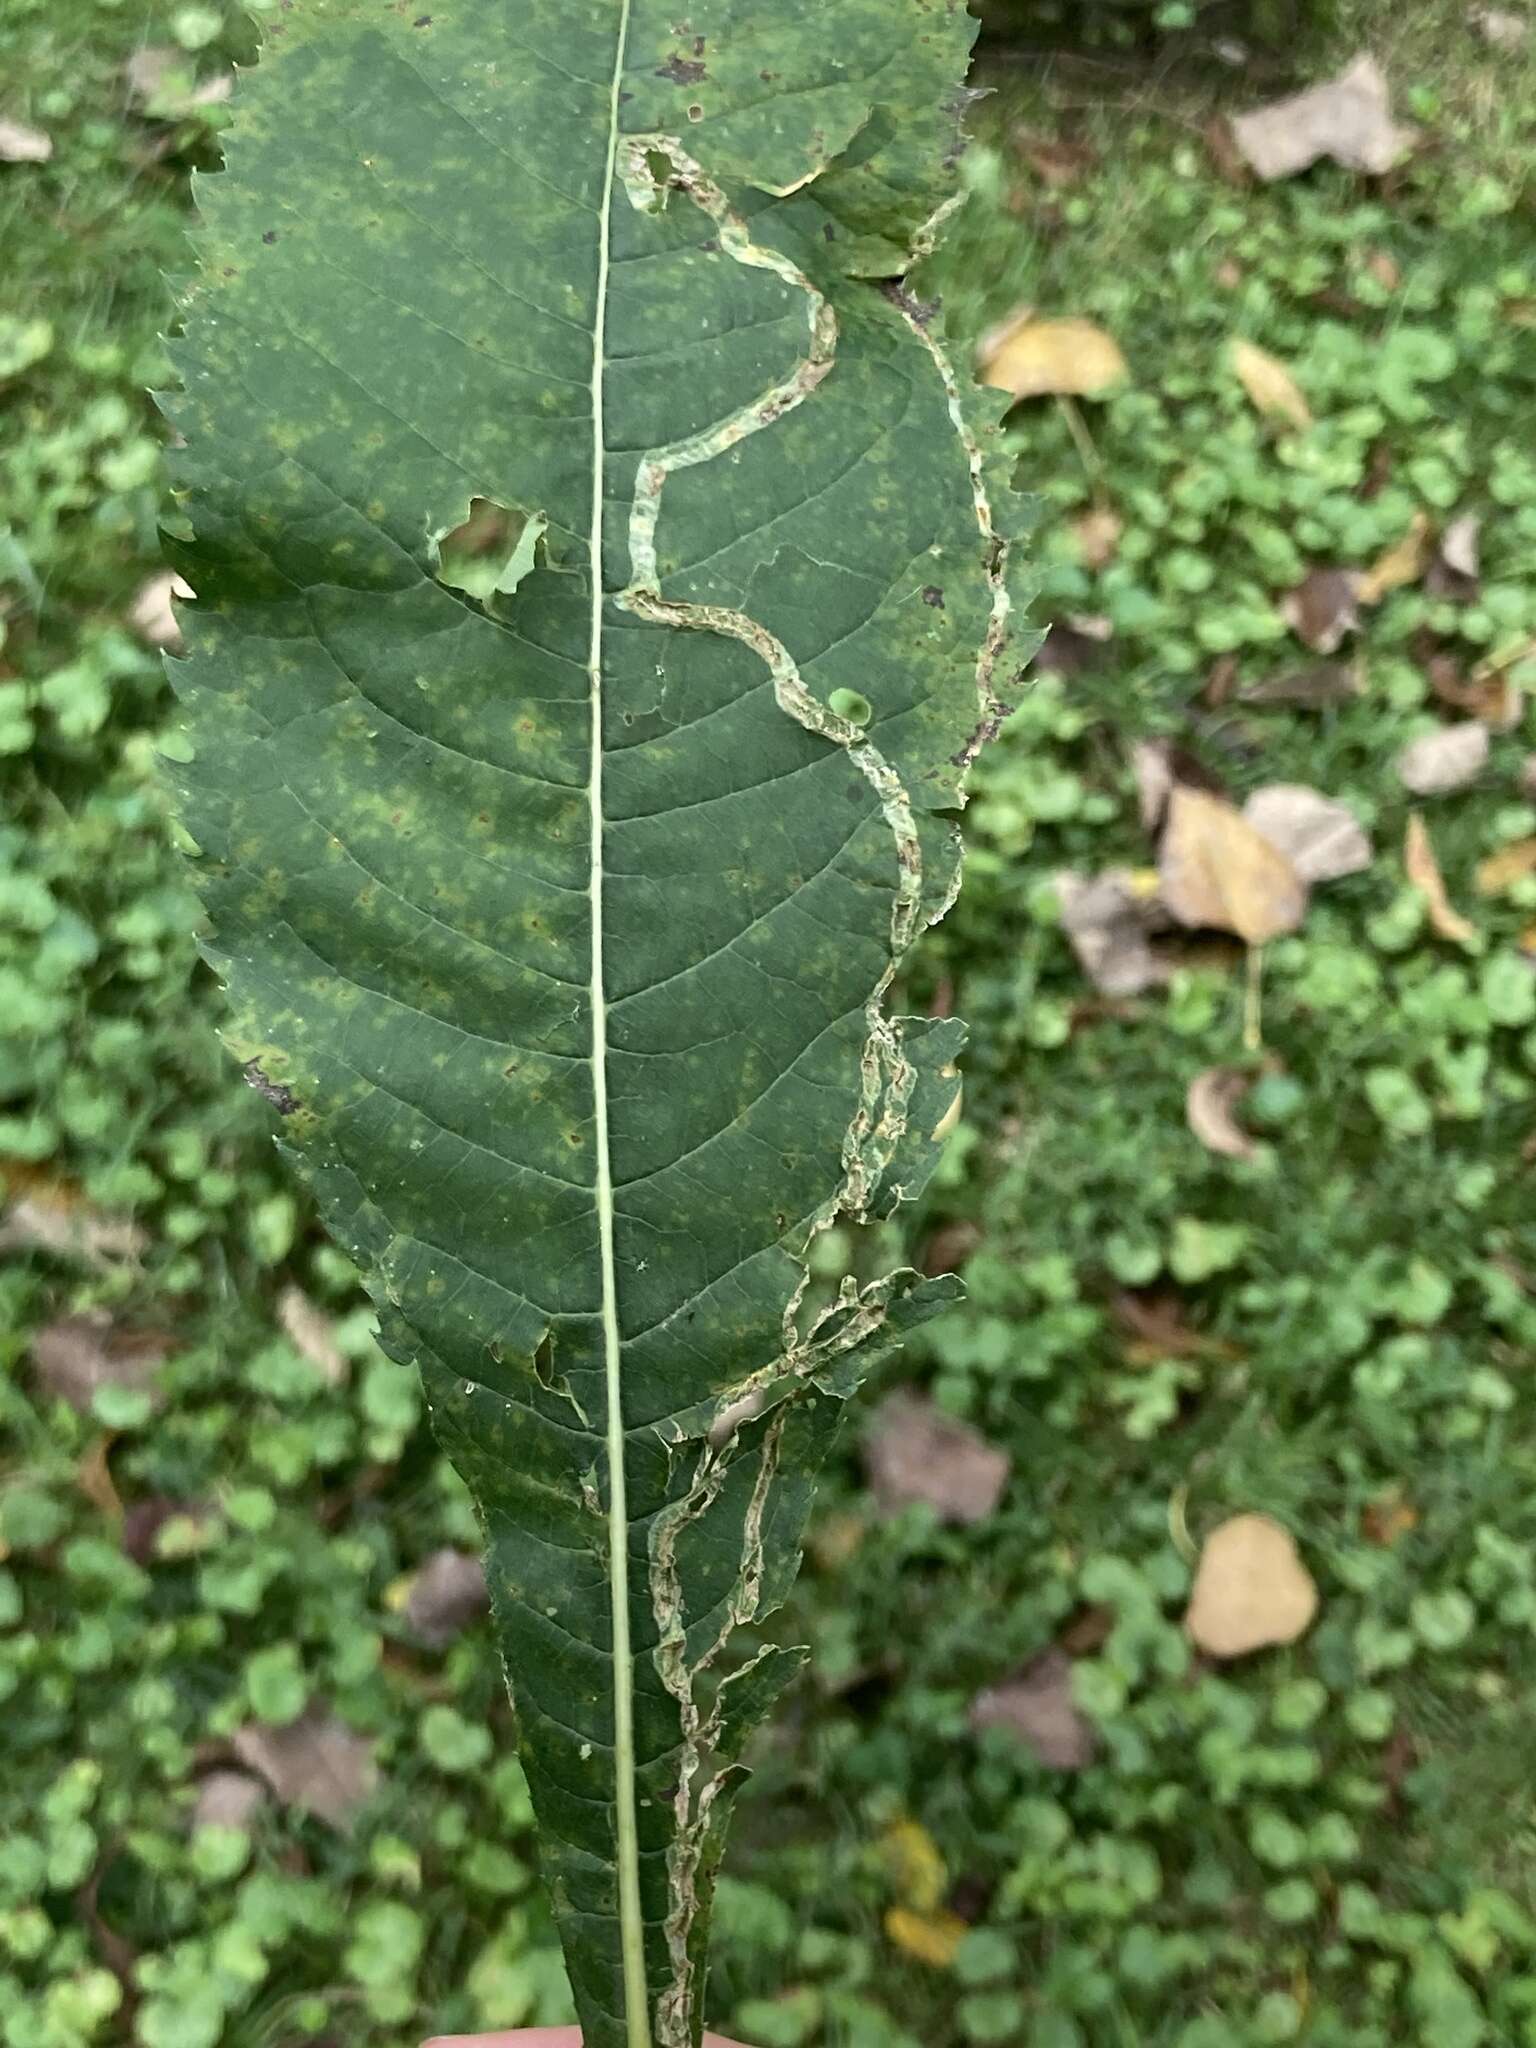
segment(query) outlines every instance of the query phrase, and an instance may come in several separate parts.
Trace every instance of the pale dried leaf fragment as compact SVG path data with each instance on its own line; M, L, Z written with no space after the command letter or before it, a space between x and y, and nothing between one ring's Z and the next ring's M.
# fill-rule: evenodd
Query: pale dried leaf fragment
M1216 1658L1230 1658L1298 1640L1312 1622L1318 1608L1318 1592L1290 1533L1272 1518L1259 1512L1234 1516L1213 1529L1201 1549L1184 1628L1198 1648Z
M404 1617L413 1634L429 1648L443 1649L489 1609L489 1595L484 1567L479 1557L451 1547L443 1547L431 1554L411 1579L404 1603Z
M1408 790L1417 795L1436 795L1460 789L1475 779L1487 762L1490 745L1489 729L1479 721L1469 721L1439 728L1406 745L1395 761L1399 779Z
M49 1396L62 1400L81 1413L89 1412L95 1393L106 1387L128 1389L157 1398L156 1375L172 1349L170 1338L159 1332L129 1332L118 1329L107 1312L97 1309L59 1319L38 1331L32 1341L32 1357L40 1385Z
M309 1299L297 1285L289 1284L280 1293L277 1306L280 1325L295 1350L317 1369L328 1386L339 1387L348 1379L349 1363L335 1338L333 1321Z
M1425 585L1428 595L1458 603L1471 603L1480 593L1480 539L1482 519L1475 511L1459 515L1446 526L1428 568Z
M1303 881L1313 885L1347 876L1367 869L1373 857L1370 839L1349 807L1305 785L1277 783L1255 789L1243 805L1243 817L1288 859Z
M1405 834L1403 858L1407 878L1424 900L1432 929L1441 937L1463 945L1476 937L1478 929L1451 904L1429 833L1420 813L1414 810L1409 816Z
M1308 887L1289 859L1231 805L1204 791L1179 786L1171 794L1159 858L1162 902L1179 922L1190 927L1209 927L1234 933L1252 946L1299 928L1307 909Z
M929 1401L908 1391L897 1391L880 1405L864 1444L864 1461L870 1485L882 1510L891 1515L914 1503L929 1506L942 1521L962 1525L978 1523L995 1511L1011 1472L1011 1458L968 1424L944 1414Z
M1042 1766L1059 1771L1080 1770L1092 1762L1097 1748L1097 1731L1075 1703L1072 1681L1073 1660L1063 1649L1053 1646L1040 1653L1015 1676L978 1692L971 1702L968 1718L974 1732L1000 1727L1018 1738Z
M1469 19L1476 32L1492 47L1503 50L1511 50L1519 47L1528 35L1530 24L1527 18L1505 9L1477 6L1470 11Z
M1188 1085L1185 1102L1186 1120L1192 1133L1208 1149L1224 1157L1245 1160L1255 1157L1258 1148L1252 1138L1237 1122L1233 1112L1250 1087L1251 1075L1243 1069L1217 1066L1202 1070Z
M340 1831L347 1831L378 1782L374 1739L359 1734L333 1713L312 1702L298 1719L281 1727L253 1721L235 1730L230 1742L239 1760L263 1779L282 1804L313 1815Z
M0 1220L0 1251L15 1249L43 1251L75 1258L102 1269L137 1260L149 1248L148 1234L128 1218L106 1216L94 1208L73 1184L41 1175L8 1175L14 1195Z
M0 163L44 163L51 159L53 152L53 141L47 133L26 123L8 118L0 118Z
M1536 837L1526 837L1503 847L1480 863L1475 872L1475 885L1480 894L1490 896L1503 894L1518 882L1536 873Z
M1229 358L1232 367L1254 407L1264 416L1282 419L1303 431L1313 425L1313 416L1301 388L1285 363L1271 353L1242 338L1236 338L1230 343Z
M226 71L197 80L188 54L173 45L145 45L136 50L123 67L129 87L151 118L169 120L180 118L192 111L228 101L232 93L233 73Z
M986 334L978 352L978 378L984 384L1010 392L1017 399L1043 395L1099 397L1126 381L1129 373L1127 362L1114 338L1094 322L1078 317L1038 318L1026 308Z
M258 1778L239 1771L222 1769L209 1772L199 1783L191 1820L193 1832L206 1826L247 1830L270 1798L268 1787Z
M183 638L173 605L173 598L189 602L195 593L180 575L172 571L165 571L148 579L137 592L130 608L130 621L138 634L147 644L162 651L177 653L182 650Z
M1359 625L1359 576L1353 571L1315 566L1297 587L1283 596L1279 608L1286 625L1314 652L1330 656Z
M1265 181L1293 175L1326 155L1346 168L1381 176L1401 161L1416 141L1415 131L1393 121L1389 85L1374 57L1362 53L1334 78L1305 91L1262 106L1232 119L1232 132L1245 161Z
M1433 557L1433 530L1428 515L1416 510L1404 535L1382 553L1358 579L1357 595L1361 604L1376 605L1390 592L1412 585L1423 576Z
M1111 507L1101 504L1081 516L1071 524L1080 559L1084 566L1093 571L1103 570L1115 557L1123 530L1123 521Z
M1130 870L1112 870L1094 878L1063 870L1053 877L1063 927L1076 958L1096 988L1105 995L1120 997L1135 995L1167 983L1173 971L1173 962L1161 957L1152 943L1153 935L1167 923L1156 899L1156 876L1144 878Z

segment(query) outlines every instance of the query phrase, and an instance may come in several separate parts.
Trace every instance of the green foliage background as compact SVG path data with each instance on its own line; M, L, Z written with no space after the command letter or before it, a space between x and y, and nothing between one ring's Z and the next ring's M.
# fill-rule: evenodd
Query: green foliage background
M1093 459L1049 403L1015 415L1022 475L1043 493L1044 615L1101 614L1115 627L1098 667L1036 681L977 781L968 888L912 989L920 1003L945 979L972 1030L966 1117L926 1224L973 1224L968 1303L894 1365L1011 1452L1014 1474L997 1515L969 1531L874 1515L849 1443L791 1617L815 1662L761 1754L722 1885L714 2017L762 2047L1026 2042L1030 2048L1536 2043L1536 1823L1528 1768L1536 1597L1536 1259L1529 1186L1536 994L1519 948L1536 887L1479 903L1475 863L1536 827L1517 778L1530 730L1500 738L1479 788L1427 806L1448 886L1483 934L1466 952L1435 939L1402 875L1397 748L1434 723L1413 637L1426 626L1470 659L1536 632L1533 388L1532 56L1492 58L1464 28L1340 0L1339 40L1306 54L1315 73L1368 38L1435 146L1383 190L1328 169L1266 192L1222 182L1199 140L1200 108L1007 67L966 167L974 197L938 288L961 338L1021 301L1102 320L1123 342L1134 381L1086 417ZM425 2030L562 2018L565 1988L532 1873L526 1802L483 1629L425 1652L398 1611L402 1579L438 1546L475 1544L467 1502L422 1428L415 1385L376 1351L355 1284L276 1168L267 1109L225 1064L153 757L171 722L158 662L123 623L157 550L161 270L180 267L186 168L215 161L220 108L185 109L190 83L247 46L232 14L132 0L9 0L3 111L55 135L50 165L2 167L0 773L0 1158L13 1194L58 1186L147 1233L143 1261L104 1267L13 1245L0 1265L1 1534L0 2041L8 2048L412 2042ZM1268 950L1263 1027L1280 1063L1243 1108L1264 1149L1246 1165L1205 1154L1182 1119L1189 1078L1241 1053L1242 979L1215 963L1119 1016L1097 1009L1056 923L1050 872L1144 859L1126 748L1144 734L1196 746L1236 787L1293 778L1349 800L1375 831L1373 870L1318 895L1303 933ZM1418 509L1484 513L1484 586L1471 606L1399 591L1369 621L1366 695L1334 711L1205 712L1198 691L1222 654L1251 682L1301 664L1273 605L1310 559L1367 563ZM313 1695L377 1742L381 1787L348 1833L270 1806L247 1833L187 1829L195 1781L252 1715L283 1724ZM1192 1664L1180 1627L1190 1545L1227 1512L1258 1507L1295 1530L1324 1603L1304 1644L1216 1670ZM1074 1678L1103 1743L1093 1768L1062 1777L965 1725L970 1693L1012 1670L1087 1607L1109 1630ZM29 1345L61 1313L92 1308L175 1339L163 1408L116 1389L86 1418L40 1396ZM910 1818L938 1845L948 1907L972 1925L950 1967L931 1968L890 1945L888 1828ZM1254 418L1222 364L1237 333L1293 364L1320 425L1279 439ZM1128 1363L1117 1290L1172 1291L1207 1355ZM281 1336L274 1302L292 1280L334 1315L350 1378L331 1387ZM142 1565L127 1555L98 1485L102 1443L120 1500L181 1504ZM1019 129L1091 142L1097 164L1051 193L1020 168ZM1113 564L1085 572L1067 527L1103 487L1127 524ZM121 69L142 42L176 44L184 66L146 112ZM1400 1493L1419 1520L1391 1546L1369 1540L1363 1511ZM1391 458L1380 490L1359 495L1375 447Z

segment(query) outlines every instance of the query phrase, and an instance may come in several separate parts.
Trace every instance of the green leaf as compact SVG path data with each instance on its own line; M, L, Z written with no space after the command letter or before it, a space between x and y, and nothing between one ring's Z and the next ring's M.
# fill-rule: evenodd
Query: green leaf
M996 439L996 405L962 389L901 276L949 205L952 105L973 27L949 0L755 0L545 0L420 12L358 0L293 0L243 95L227 173L201 184L201 266L178 351L179 476L198 538L175 549L197 597L176 678L189 715L179 779L231 1015L228 1037L377 1301L385 1351L422 1369L437 1431L478 1499L523 1759L587 2048L696 2041L710 1890L744 1742L800 1661L770 1644L744 1664L730 1640L776 1607L793 1577L813 1479L843 1405L877 1350L954 1294L908 1271L816 1292L808 1251L838 1219L882 1215L923 1186L957 1107L958 1024L888 1014L897 965L954 896L964 775L1018 673L1016 518Z

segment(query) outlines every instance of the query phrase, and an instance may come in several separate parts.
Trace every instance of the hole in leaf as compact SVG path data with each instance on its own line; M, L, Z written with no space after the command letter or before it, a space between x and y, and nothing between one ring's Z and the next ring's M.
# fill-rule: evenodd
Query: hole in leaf
M542 514L517 511L488 498L475 497L470 500L468 515L460 524L431 535L434 568L439 582L468 595L484 606L496 595L510 595L533 566L548 523Z
M867 725L873 714L873 708L869 700L859 692L846 688L837 688L832 691L828 699L829 709L837 716L856 726Z
M660 212L665 209L674 171L672 161L664 151L650 150L645 153L644 161L646 169L656 191L649 210Z
M533 1356L534 1370L541 1384L548 1389L554 1385L554 1341L552 1332L546 1332L536 1347Z

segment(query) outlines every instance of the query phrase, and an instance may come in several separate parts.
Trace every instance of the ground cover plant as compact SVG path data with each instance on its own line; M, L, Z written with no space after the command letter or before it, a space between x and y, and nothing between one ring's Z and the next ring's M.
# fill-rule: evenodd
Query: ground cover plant
M964 777L1021 671L1011 485L996 459L998 401L961 385L902 280L953 207L952 112L974 24L925 0L818 9L696 10L686 25L636 0L574 20L562 5L381 20L372 5L293 6L243 95L224 175L200 187L199 268L164 410L190 444L173 469L196 538L174 552L198 600L175 681L187 710L179 779L234 1049L377 1301L386 1352L423 1373L435 1425L484 1520L495 1623L577 2010L589 2048L698 2042L712 1884L746 1739L803 1660L760 1633L793 1578L814 1476L868 1360L959 1292L906 1266L823 1299L809 1293L808 1247L919 1195L958 1110L957 1021L890 1014L886 997L910 947L955 897ZM480 598L443 551L482 506L507 522L514 553ZM515 215L502 202L508 165L527 183Z
M1351 6L1331 42L1215 70L1210 90L1112 62L996 63L947 269L929 280L956 348L1017 315L1090 322L1127 365L1105 397L1021 399L1009 431L1044 504L1037 544L1058 646L978 776L966 894L908 977L904 1007L969 1017L966 1113L930 1197L922 1262L963 1266L969 1302L913 1341L888 1376L962 1424L938 1503L910 1500L912 1407L887 1408L825 1478L806 1573L773 1639L813 1647L743 1795L717 1905L710 2021L755 2042L1103 2044L1516 2043L1532 2035L1530 1239L1527 722L1516 650L1530 633L1531 40L1497 45L1460 9ZM213 162L240 22L208 8L12 3L1 116L49 139L49 160L0 162L5 241L4 670L5 1388L0 2039L12 2044L412 2043L429 2031L570 2015L473 1564L474 1519L357 1285L271 1157L278 1117L210 1049L216 995L194 959L194 910L151 762L175 724L135 602L156 570L158 335L191 164ZM1147 931L1169 983L1107 995L1074 953L1059 876L1122 869L1149 895L1165 844L1140 826L1136 740L1233 809L1284 782L1345 805L1370 835L1370 866L1313 885L1300 924L1267 944L1256 992L1239 939ZM1337 73L1364 49L1378 61L1412 150L1382 175L1327 162L1263 184L1206 123ZM1284 1527L1317 1603L1301 1637L1221 1659L1183 1627L1194 1572L1221 1526L1260 1513ZM1419 529L1430 527L1329 655L1308 646L1281 609L1312 567L1372 572ZM1471 723L1489 732L1471 781L1427 795L1402 783L1402 750ZM1191 1083L1236 1067L1252 1084L1227 1110L1248 1157L1212 1150L1186 1119ZM1232 342L1278 362L1314 421L1254 410ZM893 1260L848 1235L821 1241L822 1285ZM1482 515L1475 574L1433 562L1465 512Z

